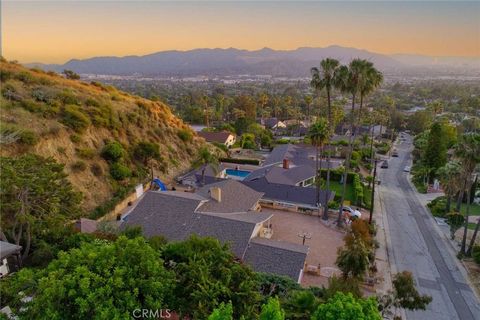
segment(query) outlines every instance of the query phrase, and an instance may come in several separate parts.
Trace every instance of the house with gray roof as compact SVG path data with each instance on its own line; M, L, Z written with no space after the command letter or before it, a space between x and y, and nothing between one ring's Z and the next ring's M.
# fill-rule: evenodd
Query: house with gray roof
M302 245L262 238L255 238L250 241L244 260L253 267L256 271L270 273L274 270L276 274L287 276L300 282L302 277L305 262L308 251L308 247ZM282 261L282 263L277 262Z
M204 186L194 193L173 191L149 191L144 194L125 217L121 229L130 226L141 226L145 237L161 235L172 241L184 240L194 234L203 237L213 237L225 244L229 244L232 251L237 257L247 262L244 257L250 256L254 270L265 271L261 266L275 263L270 259L277 258L276 265L281 266L289 256L277 254L268 257L270 262L263 264L259 263L258 253L249 253L248 250L258 250L257 246L248 246L253 241L270 237L272 232L270 220L273 214L261 212L259 202L264 194L235 180L220 180ZM284 266L270 269L269 272L290 276L298 282L299 276L297 268L298 263L293 263L295 270L287 272L288 267ZM277 247L272 246L272 251L279 252ZM301 252L308 250L302 246ZM289 244L283 244L286 248Z

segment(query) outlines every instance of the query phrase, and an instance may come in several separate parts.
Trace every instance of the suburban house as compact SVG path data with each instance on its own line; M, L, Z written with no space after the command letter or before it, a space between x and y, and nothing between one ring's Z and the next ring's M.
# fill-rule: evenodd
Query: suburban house
M316 149L312 146L296 144L286 144L275 147L259 169L251 172L244 180L247 181L253 181L264 177L268 182L296 186L305 187L314 185L316 174ZM343 161L336 159L330 159L330 168L335 169L342 165ZM319 163L321 169L326 169L329 163L323 158Z
M5 241L0 241L0 278L5 276L11 272L18 270L20 266L19 261L20 261L19 257L22 247Z
M228 147L231 147L236 141L236 135L226 131L216 132L207 132L201 131L197 133L197 134L208 142L213 143L219 143L224 145Z
M203 184L202 177L204 176L208 178L214 178L227 179L226 168L221 164L217 165L219 166L214 167L208 164L209 165L204 165L197 169L194 169L183 175L176 178L179 183L183 185L188 186L195 188L202 184ZM207 180L211 182L211 179Z
M260 201L263 194L237 181L228 179L214 182L198 189L195 193L172 191L147 191L131 210L124 217L122 228L129 226L141 226L145 237L161 235L172 241L183 240L194 234L203 237L213 237L224 243L229 244L234 254L240 259L251 265L254 270L268 272L291 277L300 283L302 275L308 248L301 245L271 240L273 230L270 221L274 214L261 212Z
M284 129L288 126L283 122L278 119L279 118L273 117L271 118L263 119L260 124L264 126L269 129Z

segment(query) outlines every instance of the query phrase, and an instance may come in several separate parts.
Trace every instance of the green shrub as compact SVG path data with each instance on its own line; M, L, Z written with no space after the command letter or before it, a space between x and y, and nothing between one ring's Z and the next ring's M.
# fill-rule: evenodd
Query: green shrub
M93 149L89 148L80 148L75 150L78 156L84 159L91 159L95 157L96 153L97 152Z
M472 256L475 262L480 265L480 245L475 245L472 250Z
M78 106L72 105L67 105L63 111L62 123L73 129L78 132L84 131L91 123L89 117L80 110Z
M82 141L82 139L80 135L76 134L72 134L71 136L70 134L70 140L74 143L78 143Z
M159 145L157 144L145 141L142 141L137 144L134 148L133 154L136 159L143 162L146 165L149 159L159 159L160 157Z
M445 196L441 196L434 199L427 204L433 216L440 217L445 217L446 213L446 205L447 199Z
M87 167L86 163L83 161L79 160L79 161L74 162L71 166L72 171L76 172L80 172L84 171Z
M32 131L28 130L24 130L20 132L19 142L26 145L31 145L31 146L35 145L38 142L38 138L36 134Z
M182 129L177 132L178 137L182 140L182 141L187 142L191 141L193 137L193 134L188 130Z
M119 161L125 154L125 151L123 147L119 142L115 141L106 144L103 148L101 152L102 157L106 160L108 161L115 162Z
M117 163L113 163L110 167L110 174L115 180L119 180L120 181L130 177L132 173L130 169L126 166L120 163L116 162Z
M223 151L227 152L228 151L228 147L222 143L216 142L211 143L216 147Z
M355 201L357 205L362 205L364 199L363 186L360 180L360 178L358 174L354 174L353 177L353 185L355 197Z
M290 140L285 138L283 138L276 140L275 143L278 144L286 144L290 143Z
M16 75L16 79L21 81L25 83L26 84L31 84L35 83L36 80L31 73L26 71L22 71Z
M222 158L218 160L221 162L231 163L240 164L244 164L259 165L259 160L255 159L244 159L226 158Z
M39 113L43 112L44 108L45 107L41 104L31 99L25 99L20 102L21 107L27 110L28 111L35 113Z

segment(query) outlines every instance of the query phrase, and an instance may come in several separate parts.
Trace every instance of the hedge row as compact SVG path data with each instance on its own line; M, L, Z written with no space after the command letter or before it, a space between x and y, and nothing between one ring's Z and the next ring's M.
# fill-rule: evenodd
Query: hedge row
M259 165L259 160L253 159L244 159L226 158L220 158L220 162L232 163L239 164L246 164L255 165Z
M364 199L363 185L362 184L360 180L360 178L358 174L354 174L353 179L353 186L354 190L355 198L356 205L363 205Z

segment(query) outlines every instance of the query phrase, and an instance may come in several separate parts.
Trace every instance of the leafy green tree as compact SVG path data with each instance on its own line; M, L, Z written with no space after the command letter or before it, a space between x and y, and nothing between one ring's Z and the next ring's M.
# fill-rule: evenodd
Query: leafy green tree
M428 111L418 111L408 117L407 122L407 129L411 130L414 134L418 134L425 131L426 130L430 127L431 121L430 115Z
M160 157L159 145L157 144L145 141L142 141L137 144L134 148L133 152L135 158L141 161L144 165L148 165L149 160L156 159Z
M320 301L314 294L311 290L307 290L295 290L289 293L287 297L282 301L282 306L285 311L285 318L294 320L297 319L310 319L313 314L319 305Z
M227 304L226 304L222 302L218 308L215 308L211 315L208 318L208 320L232 320L233 318L233 308L231 302Z
M221 302L231 301L234 308L234 318L238 319L242 315L247 319L254 318L260 297L259 296L255 273L236 259L226 245L221 245L217 239L192 237L185 241L174 243L168 243L162 253L162 257L166 262L166 267L176 273L176 284L173 295L174 299L170 308L184 315L188 315L196 319L206 319Z
M429 178L436 175L438 169L446 164L447 160L447 147L443 132L442 125L440 122L435 122L432 126L430 130L428 141L425 151L423 161L425 165L429 167L431 173Z
M281 309L279 300L276 298L270 298L267 303L268 304L262 305L262 310L259 317L259 320L284 320L285 318L285 312Z
M122 157L124 157L126 152L122 145L119 142L115 141L111 141L113 142L108 142L102 149L101 154L104 159L111 162L115 162L119 161Z
M89 243L83 243L80 248L61 253L57 259L50 263L46 269L37 271L31 279L25 278L24 293L35 296L32 300L23 305L20 313L21 319L113 319L130 318L134 309L150 309L154 310L168 307L168 300L171 296L173 281L172 273L165 270L158 251L151 248L143 238L128 239L122 236L112 243L104 241L97 241ZM32 272L28 268L19 272L21 278L23 272Z
M80 79L80 76L76 73L74 71L65 69L63 72L63 73L67 79L77 80Z
M352 242L342 248L339 248L336 263L342 272L343 276L346 278L348 277L361 278L368 268L369 264L369 249L365 243L361 239L357 237L352 237Z
M0 209L2 213L0 238L5 241L10 241L23 247L23 259L29 255L33 242L41 240L48 231L62 228L66 221L79 217L82 195L74 191L63 170L63 165L56 163L54 159L29 154L16 158L0 157Z
M393 281L393 290L382 296L378 297L379 303L379 309L383 317L396 316L396 309L400 308L413 311L416 310L425 310L427 306L432 300L431 296L424 295L420 295L416 288L412 274L407 271L403 271L403 272L396 274ZM391 309L395 307L395 311Z
M334 297L329 299L326 303L320 305L315 313L312 317L312 320L381 320L382 318L377 308L377 302L375 298L369 298L365 299L359 298L358 299L354 298L352 294L346 294L339 292Z

